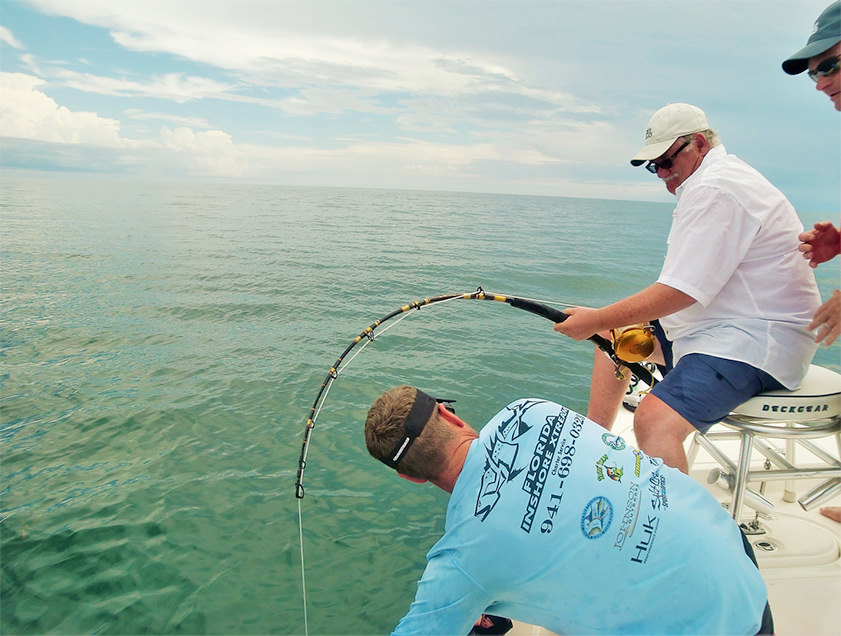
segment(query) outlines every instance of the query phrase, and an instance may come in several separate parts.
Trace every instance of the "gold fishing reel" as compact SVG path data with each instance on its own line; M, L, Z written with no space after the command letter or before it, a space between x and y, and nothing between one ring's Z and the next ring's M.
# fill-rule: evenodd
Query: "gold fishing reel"
M647 325L634 325L613 329L610 332L615 353L623 361L631 363L640 362L646 359L654 352L656 340L654 333L654 327Z

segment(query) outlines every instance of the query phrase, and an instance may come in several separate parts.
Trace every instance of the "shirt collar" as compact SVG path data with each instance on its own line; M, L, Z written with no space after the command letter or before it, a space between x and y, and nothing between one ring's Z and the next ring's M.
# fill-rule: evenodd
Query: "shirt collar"
M719 144L709 150L698 167L692 175L688 178L679 186L675 189L675 196L679 199L685 188L689 185L704 171L711 165L721 160L727 153L723 144Z

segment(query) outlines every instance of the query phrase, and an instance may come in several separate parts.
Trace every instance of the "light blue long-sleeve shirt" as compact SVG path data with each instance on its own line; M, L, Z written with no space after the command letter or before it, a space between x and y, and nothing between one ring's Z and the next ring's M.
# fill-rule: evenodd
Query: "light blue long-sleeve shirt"
M591 421L550 401L518 400L494 416L473 443L449 501L444 535L427 554L428 563L409 611L396 628L395 634L467 634L480 613L490 613L541 626L560 634L756 634L768 596L760 573L745 553L738 527L714 498L693 479L645 455Z

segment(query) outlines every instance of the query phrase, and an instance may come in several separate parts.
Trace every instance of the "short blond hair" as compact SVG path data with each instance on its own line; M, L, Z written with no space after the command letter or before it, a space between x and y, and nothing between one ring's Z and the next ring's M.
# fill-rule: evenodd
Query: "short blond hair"
M417 397L418 389L407 385L403 385L387 391L377 398L367 413L365 424L365 432L366 446L371 456L381 461L392 453L405 434L404 424ZM421 433L414 441L403 457L398 460L396 471L416 479L435 480L442 473L448 458L447 448L449 442L455 438L455 432L442 421L436 407L426 423Z

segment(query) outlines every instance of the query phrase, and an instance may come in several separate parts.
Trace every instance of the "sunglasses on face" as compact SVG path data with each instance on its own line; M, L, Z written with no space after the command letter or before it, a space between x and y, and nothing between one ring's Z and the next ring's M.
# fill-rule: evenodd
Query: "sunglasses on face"
M692 141L686 141L673 153L668 157L658 162L650 161L646 164L645 168L653 174L656 174L660 168L667 170L672 167L674 158L688 146Z
M841 67L841 59L837 56L828 58L819 63L814 70L808 70L808 75L813 81L817 82L820 77L826 77L838 72Z

